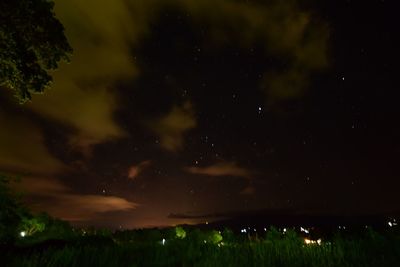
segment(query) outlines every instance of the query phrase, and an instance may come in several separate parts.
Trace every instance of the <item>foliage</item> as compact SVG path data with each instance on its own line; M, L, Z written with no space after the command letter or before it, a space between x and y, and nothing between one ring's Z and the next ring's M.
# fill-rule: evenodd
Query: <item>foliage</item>
M249 233L237 235L227 228L222 232L214 230L204 232L198 228L185 229L181 227L165 229L149 229L118 231L113 234L108 230L91 228L74 230L68 223L51 217L46 214L32 215L24 209L16 195L9 189L10 178L0 175L0 232L2 240L15 238L20 230L27 234L14 242L1 247L1 263L6 266L29 266L33 267L70 266L255 266L332 267L337 266L350 267L397 266L400 261L400 230L394 229L381 233L368 228L356 235L334 234L330 240L317 241L302 238L293 228L282 231L272 227L267 232L265 238L259 238L256 232L255 238Z
M193 236L198 237L203 234L202 238L209 236L218 236L216 231L202 231L198 229L191 230L185 239L173 239L163 245L158 242L143 242L135 241L112 243L114 242L89 242L90 237L86 236L81 237L82 242L72 242L62 245L55 243L51 245L33 247L15 250L8 248L3 251L5 266L29 266L33 267L62 266L234 266L282 266L303 267L307 266L316 267L330 267L339 266L348 267L397 266L400 261L400 232L392 231L387 233L367 232L358 237L349 237L337 236L330 242L324 242L319 245L306 245L297 234L289 229L286 233L278 235L278 230L272 229L268 231L267 238L258 240L244 239L232 243L225 240L216 244L200 242L195 242ZM146 230L117 232L114 236L133 235L138 233L142 236L152 236L155 229ZM159 230L162 235L164 230ZM241 239L236 237L235 241Z
M184 239L186 236L186 232L182 227L178 226L179 227L175 227L176 237L180 239Z
M20 196L13 191L10 187L10 183L18 181L19 179L0 174L0 243L4 243L33 244L42 242L46 240L55 239L60 239L69 240L77 236L77 235L69 224L69 223L49 216L45 213L43 213L36 215L31 214L21 201Z
M41 221L39 217L34 217L32 218L23 218L21 223L20 230L20 231L25 233L27 237L28 236L31 236L36 233L41 232L43 232L45 229L45 223L42 221Z
M237 240L237 239L233 231L228 228L225 228L222 233L222 237L224 241L229 242L236 242Z
M217 244L221 242L223 239L223 238L220 232L215 230L214 230L209 233L208 241L213 244Z
M272 241L281 239L282 235L280 231L276 228L274 227L272 227L268 230L270 231L267 231L266 235L266 239L267 241L271 241L272 243Z
M29 214L26 208L22 204L18 195L10 189L10 183L17 180L17 178L15 178L0 174L0 241L5 242L9 242L13 241L18 232L18 227L23 218Z
M57 68L61 60L69 61L69 55L72 51L64 34L64 29L62 25L55 16L53 9L54 3L49 0L19 0L17 1L0 1L0 87L6 87L14 90L17 97L22 104L31 98L31 93L42 93L50 84L52 80L49 71Z

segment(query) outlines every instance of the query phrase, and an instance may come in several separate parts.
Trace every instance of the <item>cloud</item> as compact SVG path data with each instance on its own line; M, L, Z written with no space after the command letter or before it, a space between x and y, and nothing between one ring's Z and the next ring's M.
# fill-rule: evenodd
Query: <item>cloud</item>
M118 106L117 96L112 88L117 81L134 78L138 72L132 56L130 43L135 41L137 37L147 24L141 23L136 23L135 17L130 13L126 1L120 0L111 1L101 0L71 0L69 1L57 1L55 8L56 13L66 29L66 35L74 50L70 64L62 64L58 70L53 74L54 82L51 90L48 90L44 96L35 96L32 102L28 106L35 112L73 127L75 131L71 137L71 144L84 150L93 145L124 136L125 133L112 117Z
M219 213L205 214L201 214L179 213L170 213L168 216L168 218L175 219L222 219L227 218L225 214Z
M255 187L250 184L244 188L240 193L242 195L253 195L255 192Z
M41 178L32 176L23 178L21 183L13 185L21 191L29 198L33 198L31 206L34 210L47 212L52 216L71 221L88 221L103 213L117 211L127 211L135 209L140 205L126 199L114 196L109 196L90 194L82 194L72 193L69 187L66 186L58 180L51 178Z
M66 169L66 166L59 160L50 153L45 144L43 135L39 128L34 125L29 119L14 114L12 117L5 114L0 108L0 170L16 173L52 174Z
M112 1L102 0L72 0L56 2L55 13L65 27L67 37L74 50L71 64L61 64L60 68L53 73L54 81L52 88L43 96L34 96L33 102L27 105L34 112L70 126L75 130L71 135L70 141L72 145L87 152L92 145L106 142L112 139L126 136L125 132L113 117L118 107L118 93L113 88L118 81L136 78L140 72L132 54L133 49L145 35L150 34L149 27L161 9L168 5L180 8L189 13L195 22L208 26L207 38L222 42L234 42L240 45L250 47L256 42L262 41L267 52L285 63L281 70L266 70L266 75L260 86L266 93L269 103L274 104L286 99L291 99L302 95L308 85L311 75L316 71L326 68L328 64L327 51L328 29L322 21L317 21L311 13L300 8L297 1L269 1L265 3L259 2L216 0L168 0L164 1L148 0L116 0ZM197 124L192 116L193 108L174 107L174 109L154 127L155 132L161 136L161 144L166 150L177 151L183 147L183 133Z
M129 168L128 173L128 178L132 180L133 180L139 176L142 172L145 169L152 164L150 160L140 162L138 165L134 165Z
M90 195L67 194L65 195L57 196L56 199L58 203L57 207L49 207L48 210L49 213L56 217L71 221L84 221L94 219L98 215L102 213L117 211L128 211L137 208L138 204L129 201L123 198L112 196Z
M192 105L190 102L186 102L181 106L174 106L169 113L154 122L149 124L150 129L160 138L160 145L165 149L169 151L175 152L183 148L184 140L184 136L186 132L196 127L197 124Z
M212 0L199 1L193 0L180 0L179 3L188 9L193 16L202 23L208 25L209 29L215 40L228 43L234 39L239 45L250 46L258 41L262 41L268 54L282 62L284 66L280 69L271 71L266 69L266 78L260 85L265 92L269 103L273 105L283 100L291 99L301 96L307 88L311 75L328 67L328 44L329 32L327 24L320 19L315 17L313 13L300 7L300 1L291 0L285 1L268 1L256 3L251 3L247 1L228 1L222 0L218 1Z
M180 5L184 6L197 21L208 25L208 32L219 42L231 43L233 39L237 44L250 47L256 42L261 41L264 45L266 52L283 63L282 69L266 70L266 77L260 85L266 94L269 104L273 105L283 100L292 99L303 95L309 84L310 78L313 74L325 69L329 66L328 50L329 26L320 18L316 17L314 13L301 7L301 1L294 0L282 1L246 1L206 0L202 1L192 0L176 0Z
M248 178L252 176L253 175L252 171L248 170L248 169L237 166L237 164L233 162L221 162L205 167L188 167L184 169L186 171L193 174L212 176L230 176Z
M251 195L255 193L255 188L252 184L254 177L257 173L256 172L239 166L234 162L230 162L222 161L209 166L203 167L189 167L183 168L186 172L197 175L202 175L216 177L224 176L239 177L246 179L246 184L244 188L238 193L241 195Z

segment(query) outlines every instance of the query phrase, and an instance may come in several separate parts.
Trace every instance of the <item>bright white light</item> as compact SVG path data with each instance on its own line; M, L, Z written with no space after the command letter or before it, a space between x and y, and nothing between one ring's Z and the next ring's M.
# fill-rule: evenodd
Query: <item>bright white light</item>
M26 232L25 231L21 231L20 234L21 237L25 237L26 236Z
M248 231L246 229L242 229L241 231L242 233L246 233Z
M392 222L388 222L388 224L391 228L393 226Z
M162 245L166 245L165 244L166 241L164 237L162 240Z
M287 229L285 227L283 230L283 233L286 233Z
M266 227L265 229L264 227L264 231L267 231Z
M300 227L300 231L305 233L308 234L309 234L309 230L302 227Z

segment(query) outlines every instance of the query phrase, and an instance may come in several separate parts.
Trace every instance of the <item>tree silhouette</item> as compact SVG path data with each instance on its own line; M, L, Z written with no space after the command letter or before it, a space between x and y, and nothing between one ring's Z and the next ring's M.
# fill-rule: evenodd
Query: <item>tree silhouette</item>
M43 93L45 89L51 84L52 78L48 71L58 68L58 64L62 60L68 61L72 50L64 34L64 27L55 16L53 9L54 3L49 0L8 0L6 1L0 1L0 87L13 89L20 103L24 103L31 99L31 94L36 93Z
M18 227L21 222L23 218L29 214L28 210L23 206L17 194L14 193L10 188L10 182L16 178L11 178L7 176L0 174L0 241L5 242L9 242L13 240L17 235Z

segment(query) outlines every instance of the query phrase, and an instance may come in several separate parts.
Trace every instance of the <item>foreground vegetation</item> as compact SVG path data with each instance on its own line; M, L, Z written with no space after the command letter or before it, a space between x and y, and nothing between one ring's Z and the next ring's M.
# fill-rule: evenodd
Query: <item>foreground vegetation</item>
M113 234L102 232L94 232L90 234L80 230L75 232L75 236L68 239L58 239L36 242L34 237L20 239L16 244L2 248L2 262L9 266L168 266L378 266L399 266L400 260L400 233L395 229L380 234L368 228L361 236L346 237L339 233L330 240L323 240L319 243L301 236L293 230L289 230L284 233L274 228L269 229L262 238L245 234L233 234L229 229L222 232L214 231L201 231L197 228L185 230L178 227L164 230L144 230L117 232Z
M87 229L73 228L66 222L52 218L45 214L33 215L18 201L18 197L8 188L9 179L0 176L0 260L1 266L59 267L64 266L201 266L313 266L338 266L342 267L351 266L369 267L400 266L400 230L395 220L388 222L389 226L385 229L380 229L379 233L368 227L357 229L341 228L334 231L322 231L322 229L311 229L301 228L283 229L273 228L255 229L247 228L235 233L228 229L220 230L201 230L196 227L178 227L163 229L129 230L112 232L105 229Z

